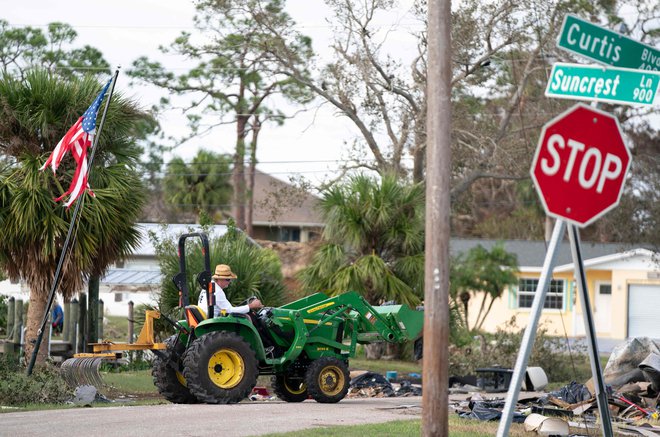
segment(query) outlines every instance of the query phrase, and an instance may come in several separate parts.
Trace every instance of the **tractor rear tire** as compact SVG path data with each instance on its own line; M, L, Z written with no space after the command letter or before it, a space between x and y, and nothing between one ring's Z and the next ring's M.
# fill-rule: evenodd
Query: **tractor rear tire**
M314 400L320 403L334 403L338 402L344 398L348 392L350 379L349 374L348 367L345 361L332 357L323 357L312 362L307 371L305 377L308 392Z
M271 379L271 383L273 390L277 397L287 402L301 402L309 398L305 378L299 376L291 375L285 372L276 374Z
M165 340L167 349L160 352L153 361L152 373L153 381L159 392L164 398L173 403L187 404L198 403L197 399L190 391L187 386L186 381L181 371L181 356L185 351L185 345L176 341L176 334Z
M183 372L191 392L202 402L213 404L227 404L240 402L248 396L256 384L258 373L258 364L255 353L250 346L240 336L231 332L218 331L206 334L195 340L191 345L185 355Z

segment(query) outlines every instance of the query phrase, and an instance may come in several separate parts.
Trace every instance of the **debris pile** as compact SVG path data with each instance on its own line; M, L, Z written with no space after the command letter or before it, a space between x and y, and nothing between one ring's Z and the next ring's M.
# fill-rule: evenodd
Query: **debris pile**
M405 396L421 396L422 392L421 386L403 378L400 383L390 382L387 378L380 374L375 372L353 372L349 387L348 397L382 397Z
M617 435L643 436L660 435L660 348L653 340L646 338L633 338L614 349L603 372L603 377L607 386L608 406L611 414L612 426ZM560 389L544 394L528 397L518 402L514 411L513 422L524 423L526 430L541 435L571 435L568 427L600 432L598 408L592 380L582 384L574 381ZM492 393L501 387L490 384L486 381L478 381L477 386L456 384L452 393L469 393L467 398L450 402L451 408L461 417L489 421L499 421L506 401L502 396L485 398L483 392ZM535 385L533 380L542 381L538 371L533 371L537 375L526 379L526 385ZM499 377L507 373L495 369L487 369L492 374ZM462 382L468 381L463 377Z

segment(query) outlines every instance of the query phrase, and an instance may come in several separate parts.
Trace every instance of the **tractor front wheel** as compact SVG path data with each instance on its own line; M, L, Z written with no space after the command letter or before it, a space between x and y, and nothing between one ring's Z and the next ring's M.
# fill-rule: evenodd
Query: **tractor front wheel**
M300 376L292 375L288 373L278 373L271 378L271 382L274 393L281 399L287 402L301 402L305 400L309 397L304 377Z
M323 403L334 403L338 402L344 398L348 392L350 379L349 374L348 367L345 361L332 357L324 357L312 362L307 371L305 378L308 393L318 402Z
M181 372L181 356L185 351L185 345L176 341L177 336L175 334L164 341L167 346L166 350L159 351L156 357L153 361L152 373L153 381L159 392L164 398L173 403L178 403L189 404L198 402L197 398L191 393L187 386L186 381Z
M240 402L248 396L256 384L258 373L258 364L254 351L239 335L229 332L219 331L206 334L195 340L186 352L184 360L184 375L191 391L200 401L213 404L224 404Z

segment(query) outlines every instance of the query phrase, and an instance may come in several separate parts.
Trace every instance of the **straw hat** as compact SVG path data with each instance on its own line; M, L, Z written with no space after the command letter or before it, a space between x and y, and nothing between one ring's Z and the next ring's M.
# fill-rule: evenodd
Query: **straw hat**
M214 276L213 274L212 279L216 280L219 279L236 279L237 277L231 270L229 266L224 264L220 264L216 266Z

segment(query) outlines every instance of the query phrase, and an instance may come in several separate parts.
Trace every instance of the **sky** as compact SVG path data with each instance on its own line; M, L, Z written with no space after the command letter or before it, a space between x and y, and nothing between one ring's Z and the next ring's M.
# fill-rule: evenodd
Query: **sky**
M99 49L113 69L121 67L116 90L136 100L147 110L165 94L158 88L137 84L131 85L129 76L120 72L127 70L135 59L143 55L160 60L165 67L175 72L184 72L187 67L184 61L161 54L157 47L169 44L183 31L194 31L193 21L194 7L190 0L116 0L112 2L94 2L78 0L24 0L18 1L0 0L0 17L14 26L40 26L43 30L48 23L58 21L70 24L79 34L74 46L90 45ZM346 159L346 144L352 143L359 135L350 121L340 116L326 104L317 109L318 102L281 127L269 126L262 130L258 151L259 169L284 180L292 176L303 176L315 185L337 174L338 160ZM311 37L322 64L330 60L331 30L326 21L330 11L322 0L288 0L285 8L296 22L300 31ZM175 149L174 153L188 161L200 148L233 154L235 134L231 128L224 128L202 138L196 138ZM187 133L185 119L179 110L170 110L159 119L167 135L181 136ZM407 19L411 1L385 19L385 26ZM296 110L289 107L288 114ZM167 154L165 162L172 157Z

